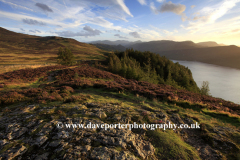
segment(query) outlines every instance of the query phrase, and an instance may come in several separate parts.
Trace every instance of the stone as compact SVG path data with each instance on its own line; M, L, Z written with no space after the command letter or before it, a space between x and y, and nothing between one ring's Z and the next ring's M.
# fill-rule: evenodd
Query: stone
M105 112L100 111L96 113L95 112L95 116L96 116L101 119L102 118L106 118L107 116Z
M18 138L20 137L28 131L29 130L25 127L23 127L21 128L11 136L13 136L13 139Z
M44 143L46 142L48 138L45 136L41 136L37 138L35 144L36 145L40 146L39 147Z
M34 159L37 160L48 160L48 157L49 153L47 152L41 155L39 155Z
M49 145L51 147L57 147L61 144L62 140L54 140L56 141L52 141Z
M5 154L1 156L4 157L8 160L11 160L18 156L22 155L23 154L27 151L27 148L25 146L21 145L19 145L15 146L15 147L10 149L3 153Z

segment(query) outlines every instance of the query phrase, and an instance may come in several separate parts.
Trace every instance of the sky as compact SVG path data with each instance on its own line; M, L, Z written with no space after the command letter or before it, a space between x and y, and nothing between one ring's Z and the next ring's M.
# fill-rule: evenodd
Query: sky
M190 40L194 42L214 41L220 44L233 45L240 46L240 0L174 0L170 1L166 0L50 0L46 1L38 0L0 0L0 27L13 31L26 34L42 36L57 36L76 39L81 42L88 42L98 40L108 40L149 41L162 40L185 41Z

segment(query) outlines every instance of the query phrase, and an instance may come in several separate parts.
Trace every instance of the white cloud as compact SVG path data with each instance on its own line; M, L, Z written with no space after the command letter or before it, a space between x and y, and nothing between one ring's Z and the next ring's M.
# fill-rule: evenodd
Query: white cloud
M142 5L147 5L146 0L138 0L138 2Z
M202 31L207 31L207 29L208 27L212 29L213 29L215 26L217 30L218 27L222 28L224 28L227 26L231 26L231 23L236 23L234 22L222 24L221 22L225 22L225 20L223 20L219 22L216 23L217 20L227 14L227 12L233 8L240 0L223 0L223 1L219 3L212 6L205 7L196 13L197 16L193 17L185 28L186 29L190 31L190 33L194 33ZM221 24L224 26L219 26Z
M124 0L116 0L117 4L118 3L125 13L126 13L130 16L133 17L133 16L130 12L127 6L125 5Z
M167 1L165 0L155 0L160 3Z
M22 9L30 11L34 11L32 9L25 7L21 5L16 4L8 1L2 0L0 0L2 2L10 5L10 6Z
M150 3L150 8L153 13L158 14L158 11L153 2Z

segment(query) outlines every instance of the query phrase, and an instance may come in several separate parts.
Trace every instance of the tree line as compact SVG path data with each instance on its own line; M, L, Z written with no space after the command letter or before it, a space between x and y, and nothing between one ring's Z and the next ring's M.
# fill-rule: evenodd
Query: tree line
M143 52L131 49L127 49L123 52L116 51L108 55L108 67L111 72L118 74L126 78L130 79L134 79L140 81L145 81L156 84L166 84L171 85L177 88L187 89L187 90L199 93L200 91L192 76L191 71L187 67L183 66L178 63L175 63L163 56L163 57L157 54L147 51Z

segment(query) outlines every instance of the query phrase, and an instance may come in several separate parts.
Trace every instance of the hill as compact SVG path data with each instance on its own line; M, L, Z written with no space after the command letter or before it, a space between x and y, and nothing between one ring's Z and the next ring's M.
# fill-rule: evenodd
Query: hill
M144 42L131 45L128 47L135 49L135 50L146 51L154 52L155 53L163 51L173 50L188 49L196 48L200 48L202 47L196 44L191 41L175 42L176 41L162 40L160 41L156 41Z
M191 41L175 42L176 41L162 40L161 41L139 42L129 43L129 45L125 45L126 48L133 48L134 50L145 51L149 51L166 57L173 60L180 60L195 61L212 64L221 66L234 68L239 69L240 69L239 61L240 59L240 47L235 46L233 45L227 46L222 44L218 44L215 42L205 42L195 43ZM105 49L113 50L111 51L118 50L122 51L115 46L109 46ZM114 43L111 41L101 41L104 42L108 42L108 44ZM115 41L114 44L116 45L118 41Z
M115 51L116 50L120 51L124 51L127 49L125 47L119 44L120 45L112 45L97 43L93 44L91 44L97 47L98 48L103 49L101 50L111 51Z
M43 37L28 35L20 33L16 33L5 29L0 27L0 64L34 64L51 63L55 63L58 50L61 47L69 47L75 55L76 60L101 59L105 57L108 52L102 50L92 45L84 43L79 42L73 39L52 36L48 37Z
M138 43L142 43L142 41L138 40L140 41L135 41L133 42L125 40L118 40L114 41L104 40L101 40L97 41L93 41L88 43L95 44L102 44L113 45L117 46L115 45L121 45L125 47L127 47L134 44Z
M233 46L222 46L205 48L191 49L180 50L174 51L163 51L155 52L162 56L165 56L170 59L177 60L196 61L217 65L221 66L234 68L239 69L240 69L240 63L239 65L240 57L240 47L235 46L231 45Z
M195 61L212 64L221 66L234 68L239 69L240 69L240 63L239 65L240 55L240 47L238 47L233 45L229 46L213 46L217 44L214 42L210 43L208 42L200 43L196 44L190 41L179 42L169 41L150 41L152 42L147 42L135 44L130 46L130 48L132 48L136 50L144 51L148 51L156 53L162 56L166 56L168 58L174 60L180 60Z
M210 41L208 42L200 42L195 44L205 47L211 47L222 46L216 43L217 42Z
M85 65L67 67L63 66L55 66L21 70L0 74L0 104L0 158L5 159L105 159L130 159L134 160L141 159L179 159L183 160L192 159L239 159L240 145L239 139L240 135L240 106L224 100L187 91L163 84L157 85L146 82L127 79L109 72ZM99 64L98 68L104 67ZM111 126L116 128L107 128Z

